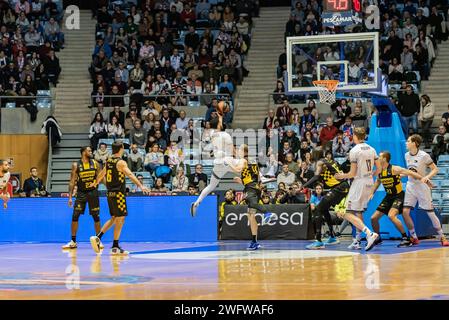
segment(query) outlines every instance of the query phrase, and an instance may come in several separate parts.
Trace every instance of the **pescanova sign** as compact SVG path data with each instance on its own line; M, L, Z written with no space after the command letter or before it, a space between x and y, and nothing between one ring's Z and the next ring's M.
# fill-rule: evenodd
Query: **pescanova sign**
M334 26L343 26L350 25L354 23L352 13L351 11L347 11L343 12L326 12L322 14L322 17L323 25L327 27Z

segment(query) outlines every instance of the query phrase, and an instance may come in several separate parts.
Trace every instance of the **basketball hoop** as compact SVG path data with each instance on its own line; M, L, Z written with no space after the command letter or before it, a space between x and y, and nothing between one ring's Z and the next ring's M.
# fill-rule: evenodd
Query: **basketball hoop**
M317 81L313 81L313 85L318 89L320 100L321 103L325 103L329 105L330 105L336 102L336 91L339 81L337 80L315 80Z

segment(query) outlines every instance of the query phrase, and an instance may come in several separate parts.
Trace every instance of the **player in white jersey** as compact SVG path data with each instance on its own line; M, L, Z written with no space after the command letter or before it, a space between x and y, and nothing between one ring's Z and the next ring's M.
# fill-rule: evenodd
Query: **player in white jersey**
M422 136L415 134L409 137L406 142L406 146L408 151L405 155L406 164L408 169L421 175L423 178L419 180L410 177L407 184L404 201L403 216L405 222L409 230L410 237L402 240L398 247L406 247L419 244L419 242L410 213L411 209L415 207L418 202L419 208L426 211L431 221L433 226L437 230L438 237L441 242L442 246L449 246L449 242L444 235L442 229L441 224L435 213L432 200L430 179L438 173L438 168L433 161L428 153L418 149L422 142ZM427 168L431 169L430 173L427 173Z
M7 190L10 177L9 169L9 165L8 161L2 160L0 160L0 197L3 201L4 208L7 208L7 204L10 199L10 196Z
M234 161L233 154L234 156L234 146L232 137L227 133L223 131L223 126L222 122L223 118L219 113L218 117L210 121L210 126L214 131L211 136L211 142L213 147L214 165L209 184L203 189L196 202L192 203L190 208L190 212L193 218L196 214L196 210L205 197L215 190L222 178L229 172L233 172L228 164Z
M378 238L378 234L371 231L363 222L363 213L367 208L371 190L373 186L373 176L378 174L381 167L376 151L372 147L365 143L366 132L364 128L355 128L353 138L356 145L349 153L349 157L351 164L350 172L345 174L336 174L335 177L340 180L343 179L354 179L351 185L347 198L346 212L343 217L357 228L357 234L353 242L349 247L351 249L360 249L361 232L365 232L367 240L366 251L370 250L375 244ZM374 166L377 169L374 171Z

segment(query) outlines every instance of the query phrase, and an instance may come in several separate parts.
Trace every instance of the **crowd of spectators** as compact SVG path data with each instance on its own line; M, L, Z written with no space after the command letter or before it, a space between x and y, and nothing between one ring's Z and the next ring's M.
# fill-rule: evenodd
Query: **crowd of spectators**
M100 0L97 15L97 43L94 50L92 63L89 69L93 83L92 106L122 107L135 100L140 110L142 102L155 101L165 108L169 105L175 106L187 106L189 102L196 102L202 105L210 104L212 97L225 94L231 101L237 87L248 73L244 66L244 61L250 45L250 33L253 16L257 10L256 1L230 1L213 6L207 1L182 1L178 0L157 2L143 1L142 6L118 4Z
M89 71L93 85L91 106L94 114L89 133L92 147L98 160L104 160L108 154L107 146L99 144L101 139L128 139L130 148L126 158L133 171L151 173L155 191L162 189L160 182L171 186L172 191L200 191L207 183L207 177L197 173L201 168L195 169L195 173L191 173L190 166L185 164L185 149L180 140L172 141L170 137L176 130L185 132L193 138L194 121L200 120L203 130L202 144L209 144L209 121L216 116L216 108L220 99L232 102L236 88L248 73L243 64L251 43L252 18L258 15L258 1L233 0L212 4L212 1L142 1L137 5L105 1L98 1L98 6L94 13L97 19L96 42ZM189 117L189 109L193 104L207 106L206 114L200 118ZM232 120L232 111L225 116L224 123L229 124ZM130 108L126 114L124 108Z
M15 102L16 107L24 107L30 113L32 122L36 119L37 109L35 102L32 96L36 96L39 90L49 91L51 82L56 87L61 69L59 61L55 53L64 48L64 35L61 31L61 26L63 14L61 7L51 0L10 0L10 1L0 1L0 96L26 97L17 99L2 99L2 106L11 101Z

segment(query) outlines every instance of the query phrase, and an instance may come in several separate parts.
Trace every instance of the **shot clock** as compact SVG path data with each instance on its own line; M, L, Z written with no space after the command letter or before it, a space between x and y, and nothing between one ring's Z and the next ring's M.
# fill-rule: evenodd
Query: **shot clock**
M361 0L324 0L324 11L327 12L334 12L349 11L353 10L357 12L361 12Z

